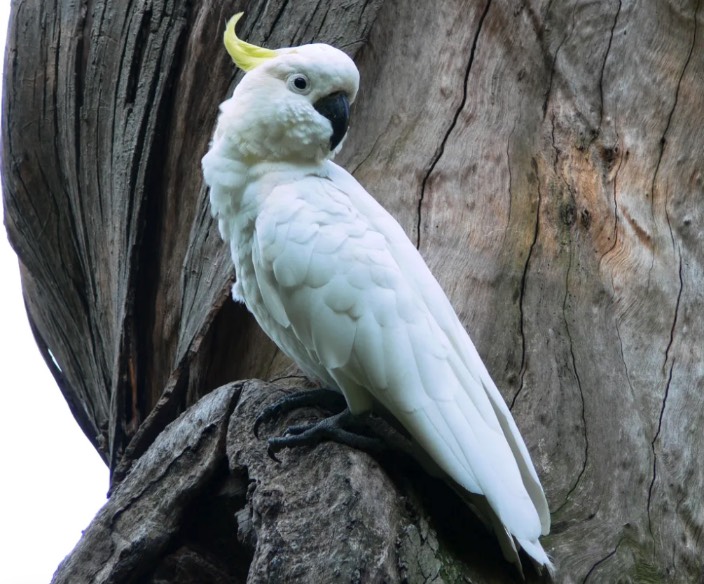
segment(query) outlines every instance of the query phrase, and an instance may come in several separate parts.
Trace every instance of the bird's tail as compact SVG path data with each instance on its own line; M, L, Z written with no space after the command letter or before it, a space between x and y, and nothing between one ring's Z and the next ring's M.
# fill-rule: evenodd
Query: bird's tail
M444 478L447 484L451 487L479 518L488 530L495 533L504 558L515 565L522 578L524 578L523 570L516 542L529 555L539 572L546 568L552 579L557 570L538 540L532 540L515 538L508 530L488 502L485 496L469 492L460 486L453 480L441 471L435 462L421 448L416 448L409 452L430 475Z
M546 569L552 578L555 573L555 567L538 540L532 540L516 538L510 533L489 504L485 497L471 493L463 493L458 490L465 501L486 526L495 533L505 559L509 562L514 564L523 578L523 570L516 543L528 554L539 571Z
M555 574L555 567L549 558L547 554L538 540L531 541L531 540L516 538L516 540L520 546L531 558L537 566L539 570L543 568L547 569L552 578Z

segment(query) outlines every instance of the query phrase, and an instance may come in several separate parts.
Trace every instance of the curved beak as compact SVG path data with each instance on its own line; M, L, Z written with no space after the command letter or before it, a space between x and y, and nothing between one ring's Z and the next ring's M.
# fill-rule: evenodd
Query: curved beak
M332 126L332 135L330 139L330 151L334 150L339 144L346 134L349 124L350 105L347 96L344 92L336 92L325 97L312 104L315 110L330 121Z

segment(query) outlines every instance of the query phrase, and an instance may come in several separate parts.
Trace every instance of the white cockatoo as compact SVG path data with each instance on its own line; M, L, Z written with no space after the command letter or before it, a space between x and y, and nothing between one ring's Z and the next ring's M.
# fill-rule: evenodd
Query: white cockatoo
M234 34L239 13L226 24L225 45L233 60L246 74L222 106L211 146L201 163L222 238L229 243L236 273L232 296L246 305L268 336L309 376L342 393L353 416L378 408L393 416L437 467L460 491L485 496L490 519L508 558L517 562L516 542L540 565L553 568L538 539L549 531L550 516L544 493L526 447L509 410L447 298L417 250L396 221L349 173L330 161L348 130L349 106L359 90L359 73L353 61L341 51L323 43L271 50L244 43Z

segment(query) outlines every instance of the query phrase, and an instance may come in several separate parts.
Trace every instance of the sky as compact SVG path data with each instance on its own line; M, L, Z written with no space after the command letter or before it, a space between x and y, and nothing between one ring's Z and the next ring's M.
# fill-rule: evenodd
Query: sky
M0 581L4 584L48 584L60 561L70 552L97 511L105 503L108 486L108 470L73 418L33 339L23 304L17 259L7 240L3 216L3 226L0 230L0 462L3 474L0 480ZM6 33L10 7L9 0L0 0L0 54L4 56Z

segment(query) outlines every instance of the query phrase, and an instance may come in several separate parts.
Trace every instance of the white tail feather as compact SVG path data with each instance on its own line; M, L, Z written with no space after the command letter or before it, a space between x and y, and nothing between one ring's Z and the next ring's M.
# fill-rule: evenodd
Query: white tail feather
M556 570L554 564L552 563L541 545L537 540L533 541L516 538L518 543L535 562L540 567L545 567L548 571L551 577L554 576Z

